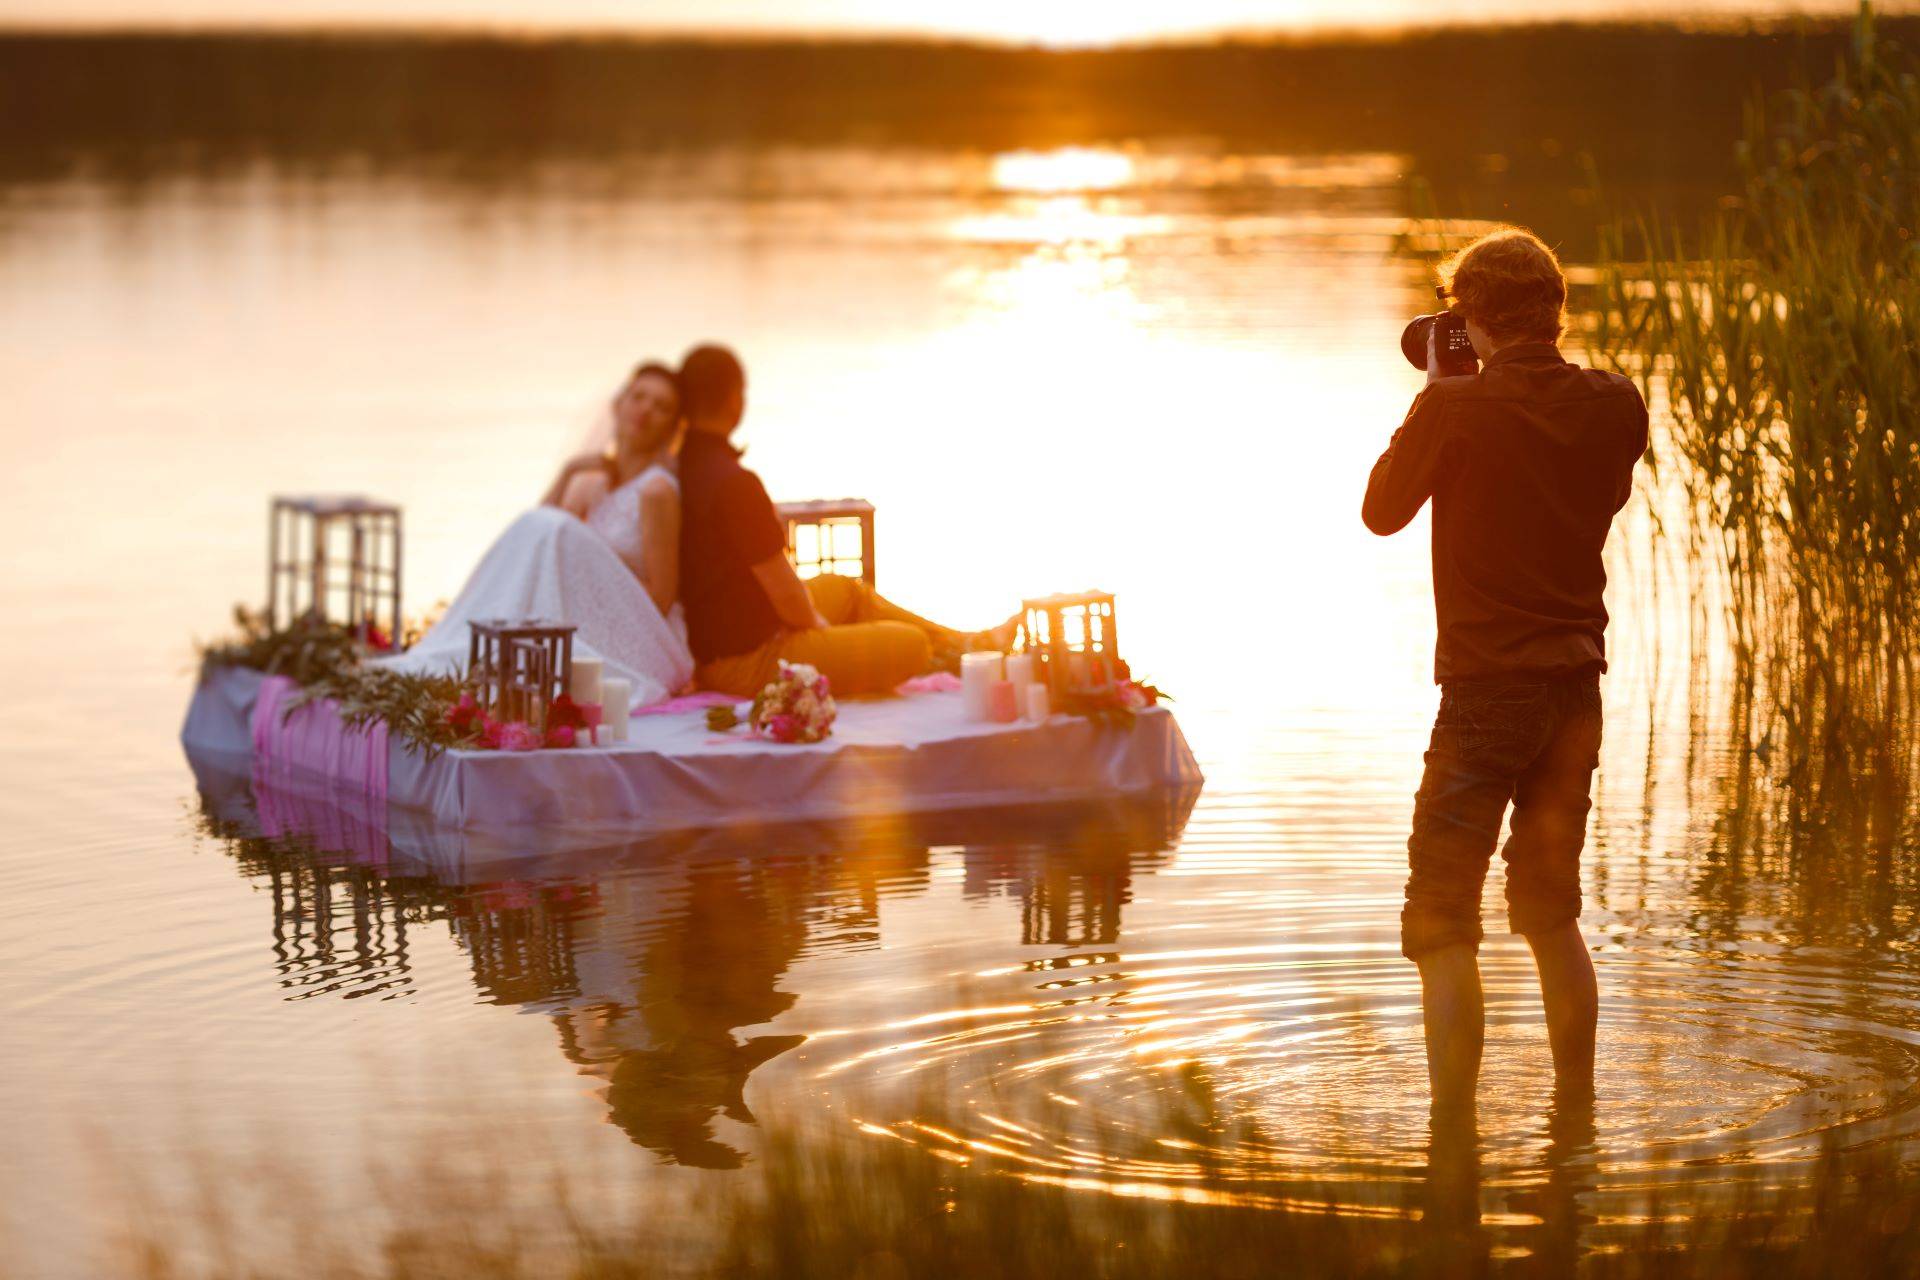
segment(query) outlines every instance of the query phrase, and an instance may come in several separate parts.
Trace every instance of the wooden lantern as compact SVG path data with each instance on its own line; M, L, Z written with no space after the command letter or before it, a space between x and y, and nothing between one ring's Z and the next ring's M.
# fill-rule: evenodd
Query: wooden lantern
M402 535L400 507L356 496L275 496L270 504L268 621L275 631L307 617L339 624L365 639L381 628L390 645L399 645L402 626L401 601Z
M776 509L786 529L788 555L802 579L827 573L861 578L870 586L875 585L874 506L859 498L780 503Z
M1035 654L1050 690L1056 700L1067 694L1103 690L1119 679L1115 597L1110 593L1092 591L1056 595L1023 601L1023 616L1019 637L1019 649Z
M467 679L475 687L477 703L486 714L501 722L522 721L544 731L547 709L557 697L568 689L572 674L573 625L530 620L489 619L471 621Z

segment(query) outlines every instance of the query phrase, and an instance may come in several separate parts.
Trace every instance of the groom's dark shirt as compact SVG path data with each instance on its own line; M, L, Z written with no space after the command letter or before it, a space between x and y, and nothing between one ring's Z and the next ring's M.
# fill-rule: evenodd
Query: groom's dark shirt
M1479 374L1438 379L1421 392L1370 477L1362 515L1369 529L1384 536L1404 527L1430 497L1432 501L1432 574L1438 626L1435 665L1436 681L1515 675L1550 675L1605 667L1604 545L1612 521L1631 493L1633 468L1648 446L1648 410L1633 383L1620 375L1582 368L1564 360L1551 342L1518 343L1495 352Z
M690 648L698 664L757 650L779 632L780 620L751 567L785 551L785 530L757 474L741 465L738 452L724 439L707 432L688 432L681 451L682 525L680 548L680 592L686 618Z

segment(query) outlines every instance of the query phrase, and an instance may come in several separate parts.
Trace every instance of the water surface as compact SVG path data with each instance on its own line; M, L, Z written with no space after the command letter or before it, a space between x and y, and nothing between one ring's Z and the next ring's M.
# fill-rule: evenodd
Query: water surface
M403 1167L456 1136L580 1178L595 1212L666 1211L752 1162L770 1123L817 1122L877 1141L901 1138L998 1171L1104 1190L1191 1187L1200 1147L1249 1201L1331 1184L1345 1205L1397 1207L1427 1183L1430 1152L1414 969L1396 953L1406 827L1434 699L1424 523L1384 541L1358 523L1364 475L1420 383L1394 344L1426 295L1422 264L1398 251L1419 155L1375 145L1289 149L1146 137L1013 146L745 140L528 162L474 183L435 165L223 153L218 163L27 164L0 188L0 383L6 387L2 662L15 674L1 746L1 1091L16 1128L0 1170L0 1256L23 1273L89 1274L133 1184L164 1205L194 1207L197 1169L293 1171L316 1206L373 1229L411 1202L368 1163ZM487 540L536 494L626 366L713 337L733 343L751 370L745 443L778 498L861 494L879 505L884 589L915 609L970 625L1003 616L1022 595L1093 584L1119 592L1133 665L1167 688L1209 780L1203 794L1097 814L1002 813L895 824L649 839L610 849L502 847L401 827L379 838L328 809L189 766L174 739L193 677L191 644L262 589L265 497L280 490L363 489L406 505L411 606L451 595ZM1642 550L1636 510L1614 547L1614 659L1585 890L1603 997L1598 1107L1590 1123L1555 1112L1531 963L1500 925L1497 868L1488 898L1488 1042L1474 1199L1499 1249L1600 1245L1660 1187L1681 1214L1688 1186L1801 1179L1825 1140L1896 1144L1911 1134L1919 988L1909 871L1820 879L1725 835L1731 761L1714 749L1712 691L1687 678L1685 608ZM1197 1073L1230 1125L1196 1131L1167 1119Z

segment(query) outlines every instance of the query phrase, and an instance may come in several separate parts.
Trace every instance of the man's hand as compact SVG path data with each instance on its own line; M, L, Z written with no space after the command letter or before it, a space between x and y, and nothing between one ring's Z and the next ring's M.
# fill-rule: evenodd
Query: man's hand
M1445 375L1441 372L1439 354L1437 348L1437 334L1440 326L1437 319L1427 326L1426 383L1431 385Z

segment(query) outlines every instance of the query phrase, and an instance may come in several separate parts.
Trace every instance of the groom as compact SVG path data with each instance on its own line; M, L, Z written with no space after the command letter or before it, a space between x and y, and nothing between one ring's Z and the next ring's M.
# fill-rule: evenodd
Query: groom
M687 431L681 453L682 517L680 590L700 688L750 698L777 675L781 661L812 664L828 677L835 694L879 694L931 669L934 649L965 650L971 637L929 622L891 604L860 580L826 574L802 582L786 555L786 530L757 474L741 465L740 452L728 440L745 412L745 373L735 354L722 346L702 345L687 353L679 373Z

